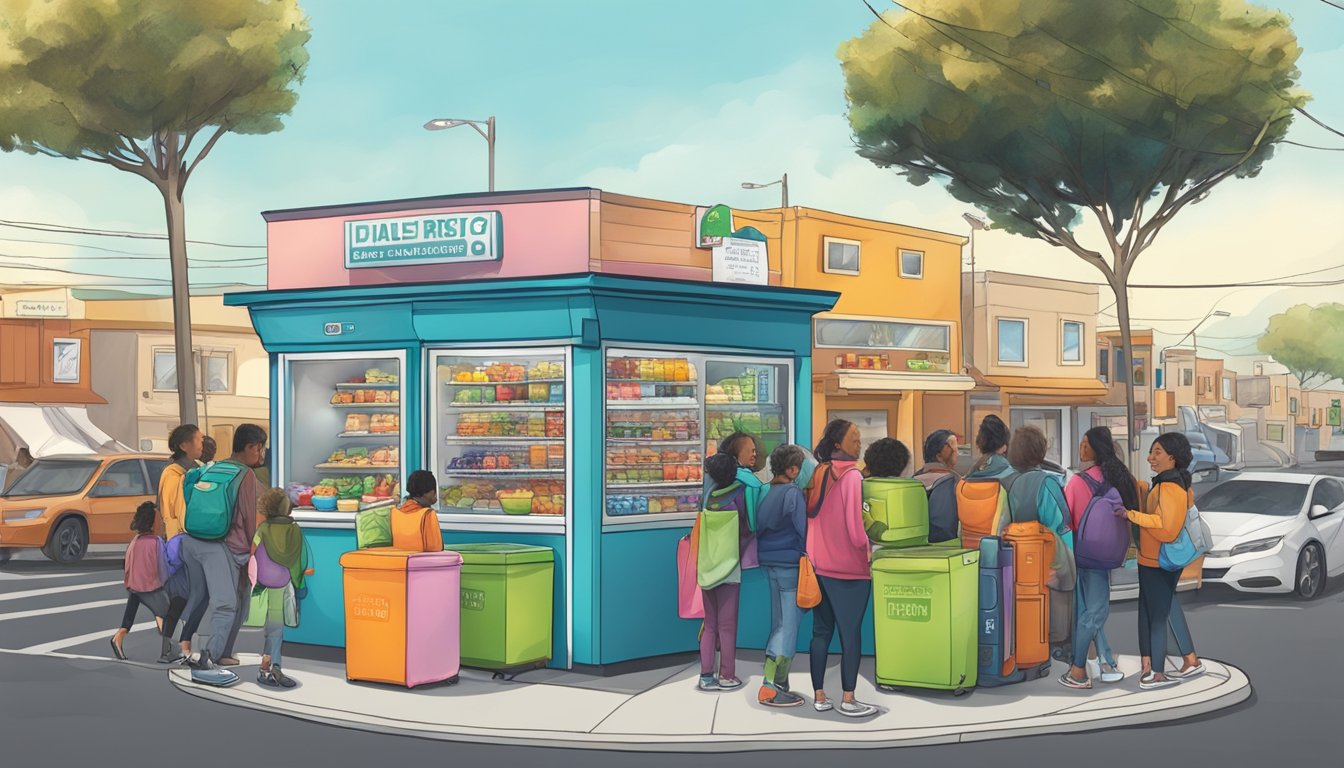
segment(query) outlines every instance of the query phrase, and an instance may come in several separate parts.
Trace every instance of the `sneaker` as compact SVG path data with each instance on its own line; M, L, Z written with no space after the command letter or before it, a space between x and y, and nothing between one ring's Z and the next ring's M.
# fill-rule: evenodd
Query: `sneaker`
M241 664L240 660L235 657L226 656L221 658L216 661L218 666L231 667L240 666Z
M1079 690L1090 690L1092 686L1090 679L1080 680L1074 678L1070 672L1066 671L1058 680L1060 684L1068 688Z
M736 690L744 686L742 681L738 679L730 677L725 677L718 680L717 689L724 691Z
M719 690L718 682L715 676L711 675L701 675L698 684L698 689L702 691L715 691Z
M1139 688L1145 690L1155 690L1178 685L1180 681L1169 677L1164 680L1158 680L1155 674L1140 679Z
M295 688L298 682L284 674L279 664L272 664L271 671L281 687L286 689Z
M1126 677L1124 673L1118 670L1116 666L1108 664L1100 667L1100 673L1099 678L1102 683L1113 684L1123 681Z
M872 716L878 713L877 707L856 701L851 702L847 701L842 701L839 706L839 713L845 716L855 718L862 718Z
M813 704L814 708L817 712L828 712L835 708L832 701L828 699L823 700L814 700Z
M768 686L762 686L758 695L758 702L764 706L775 708L786 708L799 706L803 704L804 700L796 695L778 690Z
M239 681L237 675L227 669L215 668L192 670L191 677L193 682L199 684L215 687L226 687Z
M1201 661L1192 668L1175 671L1167 672L1168 677L1174 678L1180 680L1184 680L1193 678L1202 675L1207 670Z

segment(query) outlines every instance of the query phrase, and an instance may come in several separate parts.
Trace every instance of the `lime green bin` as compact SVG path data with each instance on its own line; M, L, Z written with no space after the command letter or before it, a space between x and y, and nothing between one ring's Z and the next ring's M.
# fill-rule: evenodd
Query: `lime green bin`
M551 658L554 578L554 552L551 548L527 545L482 543L452 545L446 548L461 554L461 665L485 669L500 670L544 664Z

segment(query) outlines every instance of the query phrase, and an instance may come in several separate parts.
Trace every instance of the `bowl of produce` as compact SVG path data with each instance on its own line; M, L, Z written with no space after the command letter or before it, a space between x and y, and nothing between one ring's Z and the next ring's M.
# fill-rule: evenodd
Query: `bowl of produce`
M526 515L531 514L534 494L530 491L502 491L495 494L503 512L512 515Z
M357 499L348 499L343 498L338 499L336 507L338 511L354 513L359 511L360 501Z
M314 508L319 511L337 511L338 507L338 500L336 496L314 495L312 498Z

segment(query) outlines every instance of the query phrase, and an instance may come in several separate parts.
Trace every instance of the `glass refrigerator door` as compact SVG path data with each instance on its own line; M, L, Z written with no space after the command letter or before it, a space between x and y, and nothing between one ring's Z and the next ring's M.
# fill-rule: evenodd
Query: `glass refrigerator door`
M709 357L705 363L705 442L707 456L715 453L719 440L736 432L745 432L758 438L758 455L755 470L764 483L769 481L768 457L775 448L792 440L790 419L792 399L790 388L792 371L790 363L760 359Z
M401 352L286 355L282 360L283 431L278 442L280 480L299 511L355 514L359 509L393 503L398 499L404 475L401 464L405 446L401 428L404 417L404 359Z
M440 513L457 516L458 522L506 522L537 525L565 523L569 491L567 482L568 362L565 348L542 349L462 350L431 352L430 362L434 377L432 410L433 440L433 467L440 481Z

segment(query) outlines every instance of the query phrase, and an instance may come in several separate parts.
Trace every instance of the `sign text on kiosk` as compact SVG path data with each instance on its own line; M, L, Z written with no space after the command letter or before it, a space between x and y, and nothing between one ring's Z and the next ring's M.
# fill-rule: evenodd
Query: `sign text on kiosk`
M461 262L496 261L502 259L502 217L499 211L479 211L381 219L347 220L345 224L345 265L347 269L392 267Z

